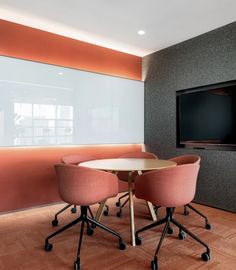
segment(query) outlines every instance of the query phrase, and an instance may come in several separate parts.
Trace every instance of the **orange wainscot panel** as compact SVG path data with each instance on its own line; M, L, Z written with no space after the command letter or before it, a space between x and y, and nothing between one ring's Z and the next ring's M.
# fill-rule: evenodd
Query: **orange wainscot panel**
M74 154L80 154L91 155L100 158L114 158L131 151L142 151L142 144L128 144L126 145L97 145L75 146L35 147L0 147L0 212L3 212L20 209L51 203L61 201L58 193L57 182L53 164L60 162L63 155Z

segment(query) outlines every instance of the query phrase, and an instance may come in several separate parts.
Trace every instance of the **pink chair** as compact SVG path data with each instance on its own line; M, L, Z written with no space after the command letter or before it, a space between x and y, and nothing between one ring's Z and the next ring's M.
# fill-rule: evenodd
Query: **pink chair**
M66 155L61 158L62 163L67 164L78 165L79 163L87 161L96 159L95 157L87 155L73 154L75 155ZM58 215L65 211L67 209L72 206L72 204L68 204L60 210L55 214L54 220L52 220L52 226L58 226ZM74 213L76 213L77 212L76 207L76 205L73 205L75 206L71 208L71 212ZM93 215L90 209L89 210L92 217Z
M106 172L98 170L88 168L80 166L69 165L65 164L56 164L55 168L58 178L59 193L63 201L67 202L68 204L75 205L79 205L81 210L80 217L76 219L62 228L50 235L45 239L45 251L52 251L53 245L48 240L60 233L74 225L81 222L81 226L77 257L74 263L74 269L76 270L80 269L80 252L83 234L84 226L85 222L88 226L89 230L88 234L91 235L93 232L93 230L89 224L99 227L108 232L118 237L119 241L119 249L124 250L126 246L120 235L114 231L92 218L88 216L88 210L89 206L100 202L109 198L114 197L118 194L118 179L116 175Z
M154 159L158 159L158 158L155 154L148 152L140 152L134 151L136 152L128 152L118 157L121 158L139 158ZM119 179L119 193L127 192L128 190L128 172L124 172L122 171L117 173L117 175ZM116 215L118 216L116 217L121 217L122 215L122 209L126 204L129 200L129 198L128 197L122 205L120 200L129 195L129 193L126 193L120 197L116 203L116 206L119 207L119 210ZM137 172L133 172L132 177L134 181L135 177L139 174ZM134 182L133 184L133 190L134 188Z
M177 165L187 164L196 163L196 162L200 164L200 157L197 155L181 155L183 156L179 156L169 159L172 161L174 161L178 164ZM191 205L189 204L188 204L184 206L184 215L189 215L189 210L188 212L187 207L191 209L199 215L205 219L205 228L209 230L211 229L211 224L209 222L207 217Z
M191 202L194 197L195 193L198 171L199 173L199 161L191 164L185 164L174 167L148 172L136 177L135 182L135 194L137 198L143 199L151 202L154 204L166 207L166 217L143 228L136 231L136 244L141 246L142 240L138 235L139 233L165 223L165 226L163 231L152 262L151 265L152 270L158 269L158 256L161 246L161 245L171 223L175 224L179 229L179 239L184 239L187 233L206 248L206 252L202 253L202 260L206 261L210 260L210 250L207 244L206 244L186 228L174 219L173 215L175 207L183 206Z

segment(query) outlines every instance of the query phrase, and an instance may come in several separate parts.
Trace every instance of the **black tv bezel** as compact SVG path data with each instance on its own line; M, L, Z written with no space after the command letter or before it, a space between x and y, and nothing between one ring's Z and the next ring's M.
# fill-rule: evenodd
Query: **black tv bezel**
M189 93L200 92L216 89L222 87L226 87L236 85L236 80L232 80L230 81L222 82L214 84L212 84L185 89L176 91L176 147L179 148L194 149L207 150L211 150L232 151L236 151L236 144L220 144L214 143L194 142L187 142L189 143L180 142L180 129L179 122L180 118L179 105L179 96Z

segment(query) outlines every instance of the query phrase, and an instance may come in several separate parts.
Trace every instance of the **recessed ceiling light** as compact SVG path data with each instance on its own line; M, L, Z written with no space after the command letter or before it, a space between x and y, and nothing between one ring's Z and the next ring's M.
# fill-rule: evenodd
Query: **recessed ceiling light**
M60 75L61 75L65 74L62 72L57 73Z
M137 33L140 35L144 35L145 33L145 31L143 30L139 30Z

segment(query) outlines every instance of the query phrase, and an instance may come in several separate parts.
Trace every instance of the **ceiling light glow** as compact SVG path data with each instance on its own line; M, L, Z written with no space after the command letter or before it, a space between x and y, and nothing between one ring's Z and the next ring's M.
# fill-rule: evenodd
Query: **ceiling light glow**
M145 31L143 30L139 30L137 33L140 35L144 35L145 33Z

